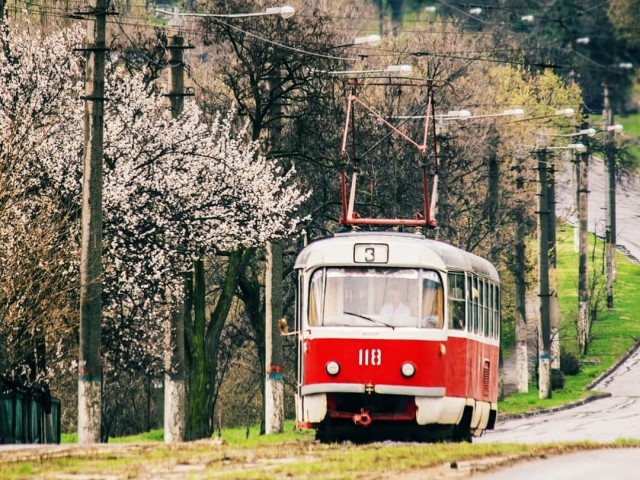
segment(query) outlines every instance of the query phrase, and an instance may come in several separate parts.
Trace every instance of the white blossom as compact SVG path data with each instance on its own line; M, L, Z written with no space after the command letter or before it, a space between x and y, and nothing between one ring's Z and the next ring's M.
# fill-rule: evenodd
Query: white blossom
M299 226L298 208L307 195L294 184L295 169L279 175L274 164L259 154L259 144L248 140L246 129L236 129L234 111L218 115L210 125L204 123L201 110L193 99L186 99L183 112L177 119L171 118L168 101L161 88L145 86L142 75L132 75L113 63L107 67L104 144L103 227L103 351L110 365L119 368L137 368L161 359L163 326L171 307L166 300L179 298L181 273L194 259L208 252L227 251L258 245L270 239L289 237ZM78 250L80 201L82 197L83 101L82 57L71 52L79 45L85 33L78 27L45 36L32 27L29 31L4 29L0 44L0 166L13 172L2 179L15 201L11 214L13 226L0 222L0 241L8 242L2 251L9 255L12 235L19 231L14 222L30 222L34 206L45 200L68 212L68 237ZM76 278L79 258L77 249L71 265L59 265L64 274ZM63 349L54 349L60 356Z

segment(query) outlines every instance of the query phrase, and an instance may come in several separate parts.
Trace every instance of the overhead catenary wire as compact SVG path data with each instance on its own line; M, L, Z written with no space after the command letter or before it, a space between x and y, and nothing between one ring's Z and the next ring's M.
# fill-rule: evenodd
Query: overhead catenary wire
M519 66L535 66L545 68L591 68L606 69L611 66L602 64L575 50L571 52L589 64L588 65L540 63L535 63L498 58L492 58L491 54L508 54L518 52L523 53L539 51L551 46L547 44L541 46L510 49L491 49L466 52L438 52L397 50L391 49L383 50L366 48L366 57L374 58L381 58L388 55L429 56L440 58L448 58L472 62L483 62ZM355 62L362 59L364 55L354 55L354 57L333 55L325 53L312 51L304 48L295 47L271 40L263 36L227 22L221 21L225 25L254 39L289 51L320 58L350 62ZM68 9L28 1L23 4L34 9L35 14L63 18ZM108 19L108 24L116 24L121 30L124 25L142 29L150 28L154 30L163 27L148 24L125 21L121 19L117 21ZM185 34L196 35L203 30L199 27L194 26L182 28ZM149 17L128 16L129 19L137 19L143 22L147 22ZM511 35L515 33L502 28L498 30L503 34ZM330 16L334 19L342 19L354 21L351 17ZM19 8L9 5L7 10L16 11L22 11ZM454 32L458 34L465 33L480 34L485 32ZM442 4L453 8L457 8L442 0ZM598 5L588 7L585 11L596 9ZM495 27L491 22L483 20L484 24ZM131 5L142 7L142 4L135 3ZM427 35L433 32L419 32ZM495 31L486 33L496 34ZM75 4L80 4L80 2L71 2ZM458 9L463 13L469 15Z

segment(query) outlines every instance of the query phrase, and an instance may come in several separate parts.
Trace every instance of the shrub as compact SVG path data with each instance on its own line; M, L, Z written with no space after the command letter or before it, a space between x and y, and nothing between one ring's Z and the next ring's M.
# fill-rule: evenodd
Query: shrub
M581 363L576 354L566 351L562 351L560 357L560 370L566 375L576 375L580 372L581 368Z

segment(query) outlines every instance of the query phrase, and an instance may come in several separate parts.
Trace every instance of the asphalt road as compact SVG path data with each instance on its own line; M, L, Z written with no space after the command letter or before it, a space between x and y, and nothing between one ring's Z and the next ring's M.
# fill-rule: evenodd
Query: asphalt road
M553 480L557 479L568 480L630 480L640 478L637 466L640 453L640 449L608 449L602 450L583 451L554 457L539 461L522 463L493 472L471 477L476 480Z
M610 397L603 398L580 406L553 413L545 413L524 418L500 421L494 431L489 431L482 437L473 441L479 443L494 442L542 443L564 441L580 441L584 440L609 442L622 438L640 439L640 349L638 349L614 372L595 388L610 393Z
M542 443L576 441L610 442L620 439L640 439L640 349L637 349L621 366L597 385L596 389L610 393L610 397L599 399L583 405L553 413L545 413L524 418L499 421L495 430L478 439L474 439L474 443ZM608 449L570 454L532 462L527 462L476 477L495 480L516 478L520 480L579 479L631 479L640 478L640 449Z
M640 262L640 178L631 175L616 186L617 244L622 251L627 251ZM589 180L588 225L589 231L603 237L605 225L605 177L606 173L603 162L599 159L592 157L589 166ZM556 211L558 216L567 220L575 225L576 219L574 204L574 190L572 175L572 165L568 164L557 176L556 201Z

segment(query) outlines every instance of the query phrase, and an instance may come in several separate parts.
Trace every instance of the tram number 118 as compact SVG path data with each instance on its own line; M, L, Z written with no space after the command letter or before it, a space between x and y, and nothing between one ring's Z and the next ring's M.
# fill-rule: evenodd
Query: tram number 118
M381 365L382 357L381 349L374 348L372 349L359 349L358 356L358 364L361 366L377 366Z

